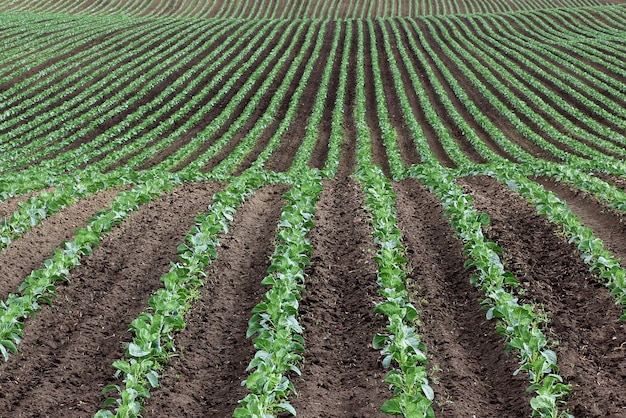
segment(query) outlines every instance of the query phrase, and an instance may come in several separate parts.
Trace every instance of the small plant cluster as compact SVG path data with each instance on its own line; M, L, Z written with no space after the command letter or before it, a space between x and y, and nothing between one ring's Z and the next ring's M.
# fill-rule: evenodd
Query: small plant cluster
M411 170L411 176L418 179L441 198L445 213L449 217L452 226L464 243L464 251L468 258L464 267L473 269L477 272L472 277L471 282L485 293L486 297L481 303L487 311L487 319L497 318L497 333L505 336L507 341L507 350L517 350L520 360L520 367L515 373L523 370L529 373L531 385L528 389L536 394L530 401L534 416L555 418L571 416L559 409L564 402L563 398L570 393L570 387L563 383L562 377L558 374L557 357L555 352L549 349L551 343L541 330L547 322L545 315L536 313L534 307L529 304L520 305L515 294L511 293L519 284L512 274L506 271L498 256L502 251L495 243L485 240L481 229L489 224L489 216L474 211L472 198L464 193L461 187L456 184L451 174L439 166L415 167Z
M274 417L276 413L283 411L296 415L296 411L288 401L288 396L296 390L287 373L301 374L297 364L302 358L304 347L303 330L298 321L298 310L301 293L304 289L305 267L309 265L313 249L306 236L313 226L316 203L322 190L321 176L315 169L301 175L290 190L283 196L288 203L280 217L275 248L267 276L263 279L262 284L271 287L257 306L253 310L247 333L248 338L255 336L253 342L257 352L246 370L254 370L242 384L252 392L240 401L241 406L234 411L234 418L265 418Z
M382 364L386 368L395 367L386 374L384 381L389 384L396 396L383 404L381 410L388 414L409 417L434 417L434 411L431 405L434 398L434 392L429 383L426 367L427 363L426 347L417 333L414 324L418 317L418 311L409 301L409 296L406 287L406 266L405 249L402 243L402 235L397 226L394 201L396 196L389 181L377 166L359 171L359 179L366 195L365 206L372 217L374 238L378 249L375 258L378 265L378 277L379 293L386 299L375 307L374 314L385 314L388 320L385 334L378 333L373 337L372 348L380 350L383 356Z
M248 173L237 178L223 191L215 194L214 200L207 213L196 218L196 225L186 237L185 242L178 247L179 259L161 279L164 285L149 299L149 310L141 314L130 324L130 329L134 335L133 341L127 345L125 358L112 363L117 377L122 377L125 386L115 384L106 386L103 390L105 394L116 390L118 398L109 397L105 403L105 408L115 405L115 412L104 409L95 414L97 418L114 417L138 417L142 408L142 401L150 396L150 389L158 386L159 372L176 350L174 343L174 333L185 328L184 314L189 310L192 301L199 298L199 289L203 284L204 270L217 256L218 236L227 232L239 205L266 181L264 176L258 173Z

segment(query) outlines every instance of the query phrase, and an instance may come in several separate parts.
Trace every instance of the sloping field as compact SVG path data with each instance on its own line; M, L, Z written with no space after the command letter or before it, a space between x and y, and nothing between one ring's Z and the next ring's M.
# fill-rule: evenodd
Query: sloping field
M0 351L0 417L306 417L626 417L626 143L626 3L619 0L312 1L74 0L0 0Z

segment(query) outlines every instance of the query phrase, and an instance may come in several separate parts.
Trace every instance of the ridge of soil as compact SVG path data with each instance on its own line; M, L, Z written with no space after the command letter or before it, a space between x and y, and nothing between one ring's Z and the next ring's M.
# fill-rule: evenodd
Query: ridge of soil
M90 256L83 258L82 265L73 270L68 277L69 286L57 286L57 296L52 306L44 306L39 315L27 321L19 353L0 366L0 409L3 417L63 416L82 417L90 416L103 406L104 398L99 392L113 380L114 372L110 365L124 355L123 344L132 338L128 330L129 323L148 307L148 298L161 286L160 277L170 269L170 263L177 260L177 248L193 225L195 216L206 209L219 185L215 183L191 183L179 187L162 196L160 200L144 205L121 225L106 236Z
M292 378L299 395L291 401L299 416L306 418L326 418L339 417L370 418L387 416L379 411L382 404L393 396L383 380L386 373L381 364L379 352L370 346L376 332L382 332L386 322L383 317L374 317L372 313L376 303L381 300L377 293L377 267L373 257L376 251L373 245L370 217L362 207L364 197L353 178L340 181L324 181L324 189L316 207L315 228L309 233L314 250L306 278L306 286L300 306L301 322L304 329L305 348L304 359L300 367L302 376Z
M104 209L111 203L120 189L110 189L99 193L85 197L66 208L46 218L38 225L30 229L21 237L13 242L6 248L0 251L0 300L5 300L9 293L17 291L20 284L33 270L41 268L44 260L51 258L62 242L71 240L74 236L77 228L85 227L89 219L96 214L99 210Z
M503 261L506 269L512 272L520 282L524 292L521 302L532 302L549 315L548 329L544 331L549 338L558 341L558 346L551 348L557 353L560 372L566 383L572 384L572 392L567 401L567 407L573 415L583 417L622 416L626 406L626 402L621 394L626 390L626 359L624 335L624 324L617 321L622 313L598 278L590 274L579 253L545 217L537 215L535 208L526 203L524 199L493 179L484 177L475 177L458 180L475 199L475 209L489 214L492 224L484 230L485 235L500 246L504 251Z
M154 390L152 396L146 403L144 417L201 417L222 417L231 416L239 400L246 396L248 390L239 384L249 376L245 369L254 356L255 351L252 341L246 338L249 317L254 306L262 300L262 295L268 290L260 284L266 274L273 248L271 244L284 202L281 197L288 187L279 185L265 187L251 196L235 214L229 233L220 239L217 260L208 268L206 283L202 290L201 299L193 305L186 318L187 328L176 337L176 345L180 347L179 356L172 359L163 372L159 388Z
M471 272L464 269L463 243L455 237L448 220L444 216L440 201L416 180L409 179L395 184L398 225L402 233L409 263L408 283L411 287L416 308L421 311L417 330L428 349L430 383L435 392L433 407L437 417L527 417L531 415L530 397L525 391L529 384L525 374L513 375L518 366L516 357L512 354L505 354L506 345L495 331L495 323L486 319L479 303L484 297L482 292L470 284Z

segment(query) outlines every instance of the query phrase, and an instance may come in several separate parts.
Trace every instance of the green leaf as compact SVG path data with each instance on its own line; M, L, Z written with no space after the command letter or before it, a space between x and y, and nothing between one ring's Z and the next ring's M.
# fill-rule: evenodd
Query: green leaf
M111 384L106 386L101 390L101 394L105 395L106 394L111 391L115 391L119 392L121 391L120 386L119 386L115 384Z
M374 349L378 350L382 349L385 345L389 338L387 335L379 334L377 333L374 337L373 339L372 346Z
M297 333L301 334L304 332L303 331L298 322L295 316L290 316L286 318L287 325Z
M286 402L284 402L277 405L276 406L276 407L284 410L290 413L294 416L297 416L295 408L290 404Z
M421 387L423 392L427 399L428 399L431 401L433 401L435 395L433 390L432 387L427 384L422 384Z
M400 398L394 398L387 401L382 405L381 410L384 413L391 415L402 415L402 411L400 405Z
M5 347L12 352L12 353L17 354L17 350L18 351L16 346L12 341L4 339L6 340L0 340L0 345Z
M134 343L130 343L128 347L128 352L130 356L138 358L143 357L150 354L152 350L145 350L141 348L141 347Z
M146 373L146 377L153 388L157 388L158 386L158 378L159 380L158 374L154 371L149 371L151 372Z
M5 347L2 345L0 345L0 354L1 352L5 362L7 362L9 359L9 354Z
M555 352L551 350L547 349L541 353L546 359L549 363L555 365L557 362L557 356Z

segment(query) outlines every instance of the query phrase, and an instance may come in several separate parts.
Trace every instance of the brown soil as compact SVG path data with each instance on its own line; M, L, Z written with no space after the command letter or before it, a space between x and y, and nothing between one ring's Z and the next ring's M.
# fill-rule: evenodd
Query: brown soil
M162 285L159 279L177 259L177 247L194 223L194 216L205 211L219 185L210 183L183 185L157 201L146 205L130 215L128 220L109 234L91 256L84 258L81 265L69 275L69 286L59 286L53 306L45 307L37 317L27 322L19 354L12 357L8 363L0 365L0 408L4 417L67 416L77 417L90 416L101 407L104 399L99 390L111 382L113 374L111 363L124 355L123 344L129 341L128 325L141 312L146 309L149 296Z
M240 384L249 375L245 370L255 351L251 340L246 339L247 323L253 307L262 300L262 294L268 291L259 284L265 275L273 249L269 237L273 237L283 204L282 195L287 189L282 186L268 186L252 196L235 215L230 232L220 240L217 261L210 266L200 301L196 303L188 315L186 330L176 338L176 344L180 349L179 357L173 359L167 367L160 382L162 389L156 389L146 405L145 417L222 417L231 416L239 400L246 396L247 392Z
M114 189L89 196L58 212L46 218L37 226L31 229L25 234L0 252L0 275L3 279L0 283L0 299L5 300L9 293L16 293L20 284L32 270L42 268L44 260L52 258L55 249L60 247L62 242L72 240L76 229L87 225L87 221L101 209L106 209L108 204L115 198L119 190Z
M491 178L476 177L464 179L460 183L474 196L476 209L489 215L492 226L486 229L485 235L503 248L505 268L514 273L525 291L524 301L534 302L550 315L548 336L557 341L556 351L561 374L567 383L571 383L573 391L568 400L568 407L575 416L593 417L622 415L626 404L621 394L626 388L626 354L624 350L624 325L617 321L622 312L614 303L606 288L591 274L578 253L546 218L541 216L519 196Z
M363 196L354 180L325 181L324 190L318 203L314 229L311 234L311 240L315 249L307 276L306 287L300 309L305 330L305 351L301 377L293 378L299 396L292 402L299 415L305 418L360 417L385 417L379 410L383 403L392 396L383 380L386 373L379 361L380 353L371 347L371 341L376 332L382 332L386 322L383 317L373 317L372 310L380 298L377 294L376 267L369 217L362 207Z

